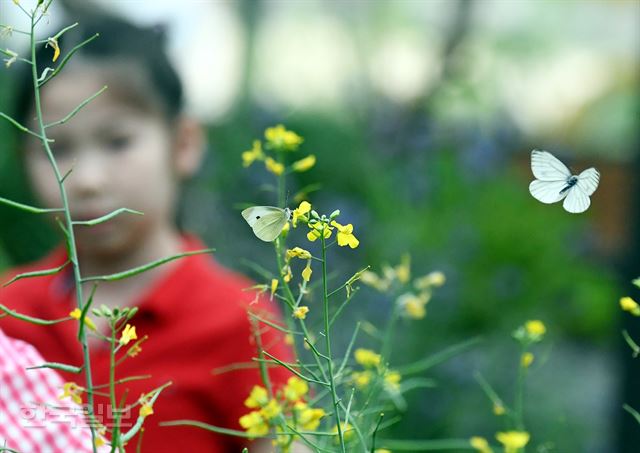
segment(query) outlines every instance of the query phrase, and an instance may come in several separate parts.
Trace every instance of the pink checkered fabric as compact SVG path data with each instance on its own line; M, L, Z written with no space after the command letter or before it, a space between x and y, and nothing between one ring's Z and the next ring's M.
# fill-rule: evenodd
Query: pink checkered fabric
M84 419L81 407L68 400L61 401L58 397L62 392L63 383L57 372L46 368L28 370L25 368L40 365L45 362L41 355L30 345L24 342L7 337L0 328L0 446L27 453L92 452L90 431Z

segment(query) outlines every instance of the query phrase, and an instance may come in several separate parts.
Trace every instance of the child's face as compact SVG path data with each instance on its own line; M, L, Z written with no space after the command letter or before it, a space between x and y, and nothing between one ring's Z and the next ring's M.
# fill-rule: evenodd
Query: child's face
M107 84L113 86L81 110L67 123L48 129L49 138L55 139L52 149L62 176L71 170L65 184L74 220L87 220L102 216L118 208L126 207L144 212L144 216L124 214L97 226L76 228L76 239L81 252L100 255L118 254L143 242L144 238L159 230L172 229L177 184L174 166L173 151L174 138L167 121L159 115L154 115L134 106L117 88L117 84L123 82L104 70L83 65L64 71L42 90L42 104L46 123L62 119L86 98ZM49 162L40 143L33 141L27 145L25 162L30 179L37 196L49 207L61 207L60 192Z

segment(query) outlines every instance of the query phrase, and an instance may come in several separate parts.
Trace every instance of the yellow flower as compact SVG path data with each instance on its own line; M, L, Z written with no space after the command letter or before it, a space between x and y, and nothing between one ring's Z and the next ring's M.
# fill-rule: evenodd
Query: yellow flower
M351 224L344 226L335 221L330 224L338 229L337 240L339 246L344 246L348 245L352 249L356 248L359 244L358 240L353 234L353 225Z
M280 414L282 410L280 406L276 400L272 398L267 405L262 408L260 412L263 417L268 420L272 419L276 417Z
M286 334L284 338L284 340L285 344L289 345L293 345L294 344L294 340L293 335L289 334Z
M395 391L398 391L400 387L401 376L400 372L388 370L384 376L384 380L388 388Z
M252 389L249 397L245 400L244 405L249 408L256 408L265 406L268 402L268 395L267 390L263 387L256 385Z
M303 138L292 131L286 130L282 124L277 125L277 126L266 129L265 133L265 137L270 148L288 151L295 151L303 141Z
M521 359L521 366L524 368L528 368L534 360L534 356L531 352L526 352L522 354Z
M104 436L106 435L106 426L98 424L97 433L98 434L95 439L95 446L98 447L102 446L106 444L106 441Z
M365 284L372 287L378 291L382 292L386 292L390 287L391 283L388 279L384 278L380 278L377 274L371 271L367 270L362 272L360 276L360 280Z
M306 214L310 212L311 208L311 204L310 203L306 201L302 201L298 207L298 208L294 209L292 213L292 223L295 229L296 226L297 228L297 222L300 217L306 218Z
M395 273L397 278L402 284L406 284L410 279L411 274L410 261L410 254L404 254L401 259L401 263L395 267Z
M283 390L286 399L291 402L295 402L301 399L309 390L307 382L297 377L293 376L294 377L289 378L286 385Z
M438 287L443 286L446 281L446 277L442 272L438 271L434 271L424 276L419 278L414 281L414 285L417 289L422 290L428 289L432 287Z
M96 326L92 320L87 316L85 316L84 321L85 325L89 328L94 331L96 331ZM75 308L74 310L69 313L69 316L74 319L79 320L81 315L81 311L79 308Z
M316 157L314 155L310 155L297 161L292 164L292 170L296 172L304 172L309 170L315 165L316 161Z
M526 446L530 438L529 433L521 431L510 431L506 432L499 432L496 434L496 438L500 443L504 445L505 449L505 453L516 453L518 449Z
M278 279L272 279L270 288L271 290L271 298L272 298L276 291L278 287L279 281Z
M306 318L306 314L309 312L309 308L306 306L299 306L293 310L292 316L298 319L304 319Z
M62 399L69 397L77 404L82 404L82 399L80 395L85 390L73 382L67 382L63 384L63 394L57 398Z
M343 436L344 441L350 440L353 436L353 430L352 426L348 423L341 422L340 425ZM339 439L337 438L338 434L338 428L336 424L332 429L332 433L336 436L335 442L339 442Z
M636 302L630 297L624 297L620 299L620 305L622 309L623 310L628 312L635 316L640 316L640 307L637 302Z
M312 272L311 266L311 262L309 259L306 266L302 272L302 276L304 280L308 282L310 280Z
M313 242L321 237L323 234L325 239L330 237L332 233L331 227L321 222L317 222L313 224L309 224L310 230L307 234L307 239L311 242Z
M504 406L501 402L496 402L498 403L494 403L493 407L493 411L494 415L499 416L505 414L506 410Z
M253 411L239 418L239 422L241 426L245 429L248 435L255 437L264 436L268 434L269 430L269 426L264 418L259 411Z
M250 166L254 161L259 160L264 160L264 155L262 149L262 145L260 140L254 140L252 149L247 151L243 151L242 156L243 166L246 167Z
M126 324L126 325L121 334L121 336L120 341L119 339L120 344L124 345L128 344L131 340L135 340L138 338L136 333L136 329L135 326L131 326L130 324Z
M430 298L430 293L425 292L417 296L412 293L406 293L398 297L396 304L403 309L405 314L411 318L416 319L421 319L425 317L426 313L426 309L425 307Z
M299 247L295 247L292 249L288 249L286 252L286 259L289 260L292 258L307 259L307 260L311 258L311 253L308 251Z
M297 413L296 418L298 425L303 429L312 431L317 429L320 423L321 418L325 416L326 414L324 410L320 408L309 408L306 403L301 402L297 402L294 407Z
M546 328L543 322L538 320L530 320L525 323L525 329L529 337L533 339L541 339L546 332Z
M366 370L361 372L352 372L351 378L357 388L362 389L368 386L372 379L373 375L370 370Z
M287 264L282 268L281 274L285 283L289 283L291 281L292 275L291 267Z
M478 436L474 436L469 440L471 447L472 447L482 453L493 453L493 451L490 447L487 440L483 437Z
M381 356L373 351L368 349L358 348L354 354L356 362L363 366L367 368L374 367L378 367L381 362Z
M47 46L51 46L54 50L54 54L52 60L54 63L57 60L60 54L60 49L58 44L57 39L49 37L47 41Z
M140 417L146 417L152 414L153 414L153 407L149 402L149 395L141 395L138 401L140 404L140 410L138 413Z
M284 171L285 168L283 164L276 161L272 158L268 156L265 160L265 166L268 171L276 175L281 175Z

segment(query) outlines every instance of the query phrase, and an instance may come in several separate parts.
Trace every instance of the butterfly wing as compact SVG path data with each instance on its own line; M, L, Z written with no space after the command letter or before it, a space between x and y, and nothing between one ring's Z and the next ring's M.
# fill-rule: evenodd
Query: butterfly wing
M532 196L543 203L549 204L557 202L561 200L567 196L567 191L561 192L567 186L567 182L565 180L559 181L549 181L535 180L530 183L529 190Z
M242 216L251 227L255 235L260 239L266 242L272 242L278 237L288 220L289 216L287 210L275 207L267 206L254 206L246 209L242 211Z
M568 193L563 204L565 210L571 213L581 213L587 210L590 205L590 198L577 184L568 190Z
M588 196L592 195L598 187L600 176L599 172L594 168L590 168L585 170L578 175L578 181L576 185L579 188Z
M565 181L571 177L571 172L562 162L547 151L533 150L531 154L531 168L536 179L543 181Z

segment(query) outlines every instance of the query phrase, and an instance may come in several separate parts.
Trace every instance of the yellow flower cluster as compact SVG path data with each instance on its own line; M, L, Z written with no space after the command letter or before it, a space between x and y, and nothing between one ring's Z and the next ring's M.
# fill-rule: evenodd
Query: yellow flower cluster
M387 369L382 365L382 356L369 349L358 348L354 353L355 361L365 369L361 371L354 371L351 375L351 380L358 389L365 389L376 377L381 376L384 382L385 388L389 391L397 392L400 388L401 375L396 371Z
M263 149L262 141L258 140L254 140L251 150L244 151L241 155L243 166L248 167L257 161L261 161L265 163L265 168L270 172L277 176L282 175L286 169L282 152L297 151L304 139L294 132L286 129L282 124L265 129L265 135L266 143L265 148L276 153L275 157L267 155ZM303 158L292 163L290 167L291 171L298 172L304 172L310 170L316 164L316 157L311 154Z
M94 331L96 331L96 326L92 320L87 316L84 317L84 322L87 327ZM79 320L80 320L81 315L81 311L79 308L75 308L74 310L69 313L69 316L74 319Z
M135 340L138 338L136 333L136 329L135 326L131 326L130 324L126 324L126 325L122 332L121 331L121 336L119 341L121 345L127 345L131 340Z
M301 221L309 226L309 231L307 234L307 238L311 243L323 237L326 239L330 238L334 229L337 230L337 242L340 247L348 246L353 249L359 246L359 241L355 236L353 232L354 228L352 224L342 225L334 219L341 213L335 210L330 216L321 216L311 209L311 204L306 201L302 201L298 207L292 211L292 224L295 229L298 225L298 222Z
M140 405L139 416L144 418L154 413L151 401L151 394L144 395L144 394L140 396L138 401Z
M404 315L413 319L423 319L426 315L426 306L432 296L432 289L443 286L446 280L445 275L439 271L435 271L415 279L411 283L411 271L410 256L406 253L401 259L400 263L394 267L387 265L383 266L382 271L380 275L368 270L363 272L360 276L360 280L365 284L372 287L378 291L384 293L400 290L410 284L409 290L401 294L396 300L396 305L400 307Z
M513 337L523 345L527 346L541 341L546 333L546 326L541 320L529 320L523 325L517 328L513 333ZM530 359L522 359L525 361Z
M63 394L57 398L62 399L69 397L77 404L82 404L82 399L81 395L85 389L79 386L74 382L67 382L63 384Z
M530 437L529 433L524 431L508 431L506 432L500 432L496 433L496 439L503 445L505 453L517 453L522 448L526 446L529 441ZM471 447L481 453L493 453L494 450L491 448L488 442L484 437L474 436L469 441Z
M635 316L640 316L640 307L637 302L630 297L622 297L619 302L622 310L626 311Z
M275 398L271 398L265 388L260 386L254 386L249 396L244 403L246 407L253 410L239 419L239 423L251 437L257 437L266 436L272 428L279 433L284 423L297 429L308 431L316 430L325 414L323 409L309 407L305 400L310 388L306 381L294 376L288 379L286 386L278 392ZM284 451L288 451L292 442L296 439L293 435L279 435L274 442Z

